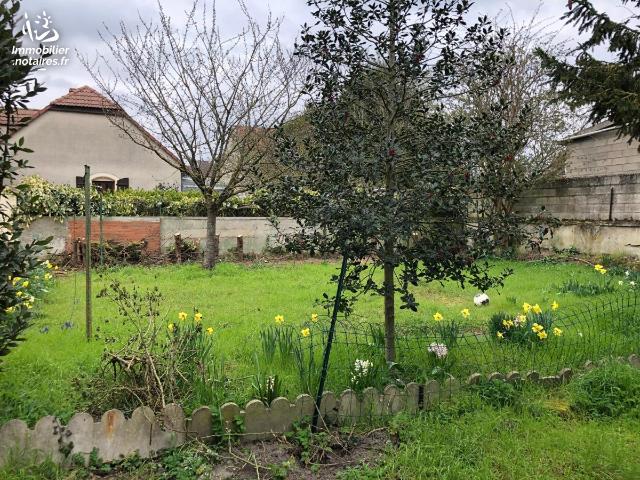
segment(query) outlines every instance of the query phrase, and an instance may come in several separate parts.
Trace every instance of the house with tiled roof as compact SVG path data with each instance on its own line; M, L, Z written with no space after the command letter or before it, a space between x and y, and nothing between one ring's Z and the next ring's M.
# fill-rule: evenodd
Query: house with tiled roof
M93 184L107 190L126 188L152 189L160 184L180 188L181 178L180 172L157 155L156 151L162 151L169 160L174 155L140 125L133 120L117 105L89 86L71 88L67 94L54 100L41 110L27 109L18 111L11 118L13 140L24 136L25 145L34 152L23 154L32 168L27 171L27 175L38 175L54 183L73 185L80 187L84 185L84 165L91 166L91 179ZM113 124L114 115L121 121L129 122L138 133L149 142L150 149L135 143Z

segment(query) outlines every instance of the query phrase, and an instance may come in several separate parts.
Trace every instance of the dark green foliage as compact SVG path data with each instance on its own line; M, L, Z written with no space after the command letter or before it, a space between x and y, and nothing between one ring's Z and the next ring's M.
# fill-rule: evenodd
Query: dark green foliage
M619 0L632 13L625 21L615 22L607 13L598 11L589 0L571 0L569 4L569 11L562 17L570 24L577 26L580 34L589 34L587 39L580 43L574 63L553 56L542 50L538 52L554 83L558 87L561 98L576 107L585 106L589 107L591 120L595 122L609 120L619 127L621 134L629 135L633 139L640 139L640 85L637 78L637 73L640 68L640 33L635 25L629 23L637 21L640 5L639 0ZM594 51L606 50L609 58L601 60L595 57Z
M32 242L25 245L21 244L21 236L28 220L20 208L11 208L14 201L19 205L24 195L24 189L13 185L21 170L28 168L27 161L18 157L24 152L31 152L24 145L23 137L11 142L11 128L17 109L26 108L28 102L38 93L45 90L32 76L31 66L15 66L14 61L21 57L11 51L21 45L21 34L16 27L16 21L20 7L20 2L4 0L0 4L0 95L2 123L0 127L0 148L2 156L0 163L0 356L6 354L20 339L19 335L30 323L31 311L24 307L22 299L17 296L18 289L10 280L17 276L28 279L35 267L42 262L35 256L46 247L50 239Z
M178 191L174 188L157 188L153 190L123 189L112 192L102 192L92 187L92 214L96 216L207 216L207 209L204 197L200 191ZM84 190L67 185L56 185L37 176L32 176L21 181L26 195L19 204L26 215L35 218L46 216L61 219L67 217L84 215ZM220 216L231 216L248 217L264 215L257 204L260 194L229 198L220 206Z
M490 186L476 172L487 155L500 155L509 133L496 135L495 119L484 115L472 116L449 109L449 100L459 93L458 88L469 76L485 89L495 78L503 32L496 32L486 17L469 26L464 22L471 3L465 0L446 2L399 0L393 2L373 1L322 0L310 2L317 24L304 28L298 53L313 62L307 85L309 130L302 140L283 131L279 139L279 159L293 174L281 178L270 190L272 208L286 206L301 228L286 238L291 251L314 250L346 254L351 261L345 289L352 294L371 293L385 296L385 334L388 361L393 361L394 297L397 292L404 308L415 310L419 307L411 288L421 282L452 280L484 290L502 282L508 271L496 276L488 273L488 263L481 261L495 246L497 231L513 233L512 220L483 207ZM382 282L374 272L381 267L385 272ZM348 301L340 306L347 311Z
M593 369L584 375L574 380L569 386L571 405L577 412L594 417L617 417L632 412L640 416L640 370L627 365L612 363L611 364Z

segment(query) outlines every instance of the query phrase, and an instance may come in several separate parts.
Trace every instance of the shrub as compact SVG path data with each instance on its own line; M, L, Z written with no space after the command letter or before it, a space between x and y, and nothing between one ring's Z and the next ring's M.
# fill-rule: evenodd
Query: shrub
M178 191L174 189L158 188L152 190L124 189L113 192L101 193L93 187L91 191L92 215L117 216L206 216L206 207L202 194L198 191ZM67 217L84 215L84 190L67 185L52 184L38 176L30 176L21 181L27 196L20 202L20 206L29 217L34 218L47 216L59 219ZM229 199L223 206L220 216L260 216L265 215L258 205L259 194Z
M160 302L162 297L157 288L141 293L134 287L130 290L117 281L113 281L108 289L104 289L99 295L109 298L116 303L124 322L132 333L126 342L121 346L105 351L102 372L95 378L91 379L90 389L92 409L117 408L129 411L140 405L147 405L156 411L171 403L187 405L204 400L196 397L199 392L208 392L207 404L218 396L224 385L224 373L219 367L214 358L213 329L202 327L202 315L196 311L193 316L180 311L177 320L168 322L160 317Z
M617 417L633 411L637 412L640 405L640 371L630 366L617 363L612 363L590 371L572 382L569 387L572 408L579 413L593 417Z

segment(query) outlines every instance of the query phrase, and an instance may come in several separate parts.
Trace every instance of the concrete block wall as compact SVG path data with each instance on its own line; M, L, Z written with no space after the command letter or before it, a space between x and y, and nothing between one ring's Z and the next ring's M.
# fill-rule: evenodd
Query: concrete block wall
M618 130L610 130L572 141L569 145L569 155L565 168L565 176L569 178L627 174L640 172L640 153L637 149L640 145L636 140L628 144L627 137L617 138Z
M640 173L633 174L598 176L579 178L564 178L548 182L532 190L525 192L517 206L518 212L527 216L539 214L543 205L547 213L562 220L617 221L640 221ZM611 220L609 216L611 206Z

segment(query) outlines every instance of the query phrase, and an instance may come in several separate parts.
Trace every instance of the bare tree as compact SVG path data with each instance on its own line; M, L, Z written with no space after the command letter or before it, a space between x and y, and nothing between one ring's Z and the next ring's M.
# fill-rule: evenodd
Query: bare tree
M111 111L110 120L132 141L156 153L160 158L191 178L203 194L207 207L207 233L204 266L211 269L217 260L216 235L216 219L223 204L231 198L251 191L258 174L266 163L270 161L271 130L287 119L301 95L302 65L299 59L281 46L279 39L280 20L275 20L269 15L262 25L252 17L243 0L237 2L245 22L243 29L237 34L226 36L221 32L214 1L210 4L196 0L187 14L185 25L178 27L158 2L159 18L155 23L139 17L138 25L133 29L121 22L118 33L106 29L100 35L107 48L106 54L99 54L94 62L83 61L104 94L123 108ZM167 149L134 126L139 122L159 140Z
M558 92L549 82L549 78L540 59L535 53L535 48L541 48L559 57L570 52L569 46L558 40L558 33L549 22L541 19L537 11L528 22L519 25L511 14L506 27L508 34L504 42L503 49L509 61L504 64L499 79L491 89L469 89L470 93L463 98L462 105L475 114L484 113L491 115L501 128L516 128L520 130L521 141L514 143L515 149L502 155L490 158L483 173L504 186L495 190L499 195L493 198L493 208L503 215L512 215L518 199L523 192L562 172L567 147L560 140L585 125L586 116L573 110L565 103L559 100ZM506 24L504 16L495 20L497 24Z

